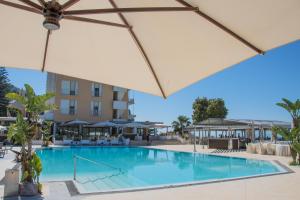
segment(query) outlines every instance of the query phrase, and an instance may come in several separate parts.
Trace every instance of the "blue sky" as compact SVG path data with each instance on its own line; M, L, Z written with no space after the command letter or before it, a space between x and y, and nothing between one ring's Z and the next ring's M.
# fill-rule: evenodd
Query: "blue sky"
M223 98L229 111L228 118L259 119L265 119L291 121L289 115L283 110L275 105L283 97L293 100L300 98L300 41L269 51L265 56L257 56L200 81L170 96L167 100L151 95L135 91L131 93L135 99L134 112L137 116L136 120L141 120L160 121L169 124L179 115L183 114L191 117L192 111L192 104L196 97ZM7 68L11 82L18 87L22 87L26 83L32 84L38 94L45 92L46 80L46 74L36 71Z

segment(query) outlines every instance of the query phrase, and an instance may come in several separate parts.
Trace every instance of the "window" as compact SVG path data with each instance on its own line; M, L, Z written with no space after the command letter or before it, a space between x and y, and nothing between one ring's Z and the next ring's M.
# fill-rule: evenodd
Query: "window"
M76 114L77 101L75 100L70 100L69 110L69 114L72 115Z
M69 100L61 100L60 107L61 114L68 114L69 112Z
M61 85L61 93L64 95L69 95L70 87L70 81L62 80Z
M113 112L113 119L117 119L118 117L118 113L116 109L114 109Z
M97 101L91 101L91 114L94 116L100 116L101 112L101 102Z
M77 101L75 100L70 100L62 99L60 104L60 108L61 114L73 115L76 114L77 108Z
M77 81L71 80L70 83L70 95L77 95L78 85Z
M102 90L102 85L99 83L92 83L92 96L97 97L101 96Z
M77 95L78 93L78 82L74 80L62 80L61 87L61 93L64 95Z
M119 92L115 91L113 93L113 100L115 101L119 100L118 97L118 93Z

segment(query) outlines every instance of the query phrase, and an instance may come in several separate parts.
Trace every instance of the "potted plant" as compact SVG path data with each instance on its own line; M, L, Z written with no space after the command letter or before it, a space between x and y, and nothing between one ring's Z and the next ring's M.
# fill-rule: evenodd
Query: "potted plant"
M42 170L42 164L40 159L34 152L32 148L32 140L38 135L40 127L40 114L48 110L53 110L55 107L55 105L46 103L55 95L51 93L47 93L42 95L36 95L33 89L29 84L25 84L25 96L15 93L8 93L6 96L8 99L17 101L19 103L24 107L24 112L20 111L18 113L17 119L16 123L10 126L9 131L9 137L15 141L17 141L22 145L20 154L21 156L21 172L22 176L20 186L19 195L30 196L36 195L41 192L41 185L38 178Z

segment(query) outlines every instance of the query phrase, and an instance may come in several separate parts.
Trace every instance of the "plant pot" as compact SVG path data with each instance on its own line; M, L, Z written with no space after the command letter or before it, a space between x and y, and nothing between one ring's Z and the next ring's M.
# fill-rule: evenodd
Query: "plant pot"
M34 183L27 182L23 183L20 183L19 186L19 194L22 196L35 196L40 194L38 190L38 184Z

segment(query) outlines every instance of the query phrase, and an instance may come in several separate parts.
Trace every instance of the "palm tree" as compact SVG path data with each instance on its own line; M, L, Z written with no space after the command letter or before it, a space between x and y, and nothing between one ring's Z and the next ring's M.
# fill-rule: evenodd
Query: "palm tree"
M300 124L300 99L298 99L294 102L291 101L287 99L283 98L282 101L284 101L276 104L277 105L283 108L288 111L292 118L293 126L293 127L298 128L299 128Z
M300 165L300 99L298 99L294 102L291 101L287 99L283 98L282 102L275 104L283 108L288 111L292 118L292 122L293 126L291 130L286 129L279 127L274 127L273 131L277 133L282 136L283 136L284 139L289 141L290 142L290 146L291 154L293 159L293 163L296 163L297 155L298 153L298 161Z
M33 89L29 84L25 84L25 96L15 93L9 93L5 96L11 100L15 100L23 106L25 111L26 120L25 122L24 117L21 110L18 114L18 117L16 123L10 127L10 137L15 139L18 138L22 145L22 153L21 151L22 159L22 182L27 183L33 183L37 173L35 170L38 166L31 166L34 164L39 164L37 157L32 151L32 140L35 138L39 131L40 114L46 111L55 109L55 105L46 103L55 95L51 93L47 93L42 95L36 95Z
M187 116L181 115L179 117L178 115L177 121L173 121L172 124L172 126L174 130L174 132L179 132L182 137L183 133L183 129L187 127L191 124L190 120Z

